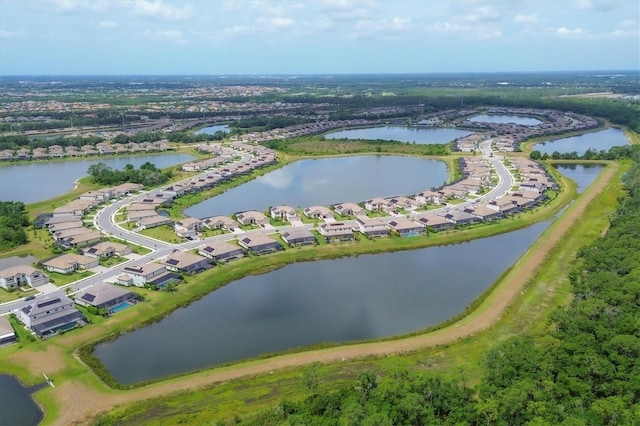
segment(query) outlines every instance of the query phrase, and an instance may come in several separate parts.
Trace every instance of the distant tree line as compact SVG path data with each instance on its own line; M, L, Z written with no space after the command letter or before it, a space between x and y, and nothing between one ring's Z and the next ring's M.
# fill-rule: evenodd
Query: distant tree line
M137 169L132 165L128 164L121 170L115 170L105 164L101 162L88 167L88 173L92 178L93 182L107 186L117 185L126 182L143 184L146 187L159 185L169 180L172 176L171 170L163 172L150 162L146 162Z
M230 124L230 127L250 131L265 131L301 124L308 123L308 119L283 116L259 116L235 121Z
M534 160L546 160L550 159L557 160L614 160L635 158L634 157L640 154L640 145L626 145L622 146L617 146L613 147L608 150L599 150L587 149L584 154L580 155L575 151L564 153L560 153L557 151L552 152L552 154L542 153L538 150L535 150L530 153L530 158Z
M0 201L0 250L7 250L22 244L25 244L29 241L23 227L29 226L29 220L24 203L12 201Z
M64 147L69 146L73 146L80 147L84 145L91 145L95 146L96 144L104 141L103 137L93 136L58 137L53 139L38 138L22 135L16 135L14 136L0 136L0 150L9 149L14 150L24 148L31 149L41 147L46 148L52 145L59 145Z

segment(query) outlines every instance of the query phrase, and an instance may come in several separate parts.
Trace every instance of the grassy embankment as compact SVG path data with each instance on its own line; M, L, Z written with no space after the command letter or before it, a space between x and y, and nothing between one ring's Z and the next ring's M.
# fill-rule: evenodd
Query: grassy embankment
M422 349L405 354L382 357L368 357L320 365L318 371L324 387L336 387L346 379L355 377L362 371L373 368L378 369L400 366L413 369L437 371L472 384L476 383L482 375L482 360L485 352L498 342L514 334L530 333L538 339L545 339L549 325L547 321L549 310L564 303L571 297L565 266L573 260L578 249L596 239L608 226L607 211L615 206L620 190L619 177L625 170L614 165L599 177L598 182L615 175L605 190L596 196L587 209L581 210L573 225L562 220L579 207L580 200L570 207L560 220L555 222L529 250L522 260L502 276L521 274L519 268L528 257L543 256L545 261L528 280L522 292L501 315L499 321L486 331L443 346ZM112 418L119 424L141 424L162 420L173 424L186 419L199 424L226 418L232 418L238 413L245 413L269 406L284 398L298 398L307 393L302 382L303 368L296 367L267 374L244 378L191 391L179 392L172 395L131 404L111 412ZM461 322L472 321L483 314L483 309L502 293L499 282L479 308ZM563 231L566 226L571 226L553 250L540 253L540 248L550 236ZM167 383L179 390L181 379L172 379ZM206 377L207 373L200 373L185 379L195 381L199 378ZM246 363L218 370L242 370ZM448 333L446 327L438 333ZM447 327L455 329L460 323ZM265 360L252 362L260 364Z

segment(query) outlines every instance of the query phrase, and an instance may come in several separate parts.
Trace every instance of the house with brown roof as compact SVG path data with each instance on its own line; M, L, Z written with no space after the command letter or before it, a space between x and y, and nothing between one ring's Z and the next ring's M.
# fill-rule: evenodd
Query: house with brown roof
M167 270L165 265L154 263L146 263L148 264L125 266L123 269L123 273L118 277L118 281L121 283L131 282L134 286L143 287L145 284L154 285L161 287L171 282L174 282L179 279L179 276ZM121 276L126 274L126 277Z
M143 229L147 229L156 227L164 225L170 225L173 221L168 217L157 214L153 216L145 217L141 218L136 221L136 226L137 226Z
M417 221L425 226L437 231L448 229L453 227L453 223L442 216L434 214L428 214L419 218Z
M188 217L190 218L181 219L174 222L174 229L176 233L179 237L186 238L195 238L198 232L200 232L202 224L201 220L194 218Z
M6 290L14 290L24 285L27 285L31 287L37 287L49 282L49 277L41 271L29 265L18 265L0 270L0 286Z
M484 221L489 220L495 220L504 217L503 212L489 208L486 204L482 203L483 204L478 204L471 206L465 208L464 211L473 215L479 218Z
M193 253L187 252L176 251L166 257L162 262L169 271L185 273L194 273L206 270L211 266L210 259Z
M384 237L388 236L388 230L385 223L381 219L364 217L359 217L356 221L356 226L353 230L357 231L370 238L380 237Z
M342 222L331 222L329 223L325 223L319 226L318 230L321 235L324 236L327 242L339 242L350 241L354 240L354 235L352 227Z
M204 256L217 262L225 262L244 257L244 251L241 247L226 241L212 241L198 248L198 254Z
M423 191L419 193L414 195L415 200L422 204L441 204L443 201L442 195L438 192L427 190L429 191Z
M346 202L347 203L342 203L334 205L334 210L339 214L343 216L365 216L367 211L356 203Z
M212 229L222 229L230 231L234 229L239 227L239 223L231 218L226 216L215 216L203 219L202 222L203 226Z
M66 253L41 262L41 265L50 272L55 272L63 274L68 274L80 269L89 269L99 265L99 260L91 257L70 253Z
M74 235L64 239L58 241L58 245L64 248L77 248L92 244L101 240L103 235L98 231L89 231L84 233Z
M308 218L327 219L334 219L334 215L332 211L328 208L324 206L312 206L304 209L303 212Z
M391 203L386 199L377 197L364 202L364 209L374 212L381 211L388 211L391 207Z
M81 254L91 257L100 258L106 258L111 257L116 255L122 257L132 253L131 247L124 244L108 241L104 241L85 248L81 250Z
M278 251L283 249L282 245L275 240L265 235L261 234L252 234L238 239L238 244L248 250L257 255L270 253Z
M479 222L481 220L476 216L461 210L451 210L444 215L445 219L446 219L457 225L465 225Z
M300 219L298 213L294 208L284 205L280 205L270 209L270 214L273 219L278 219L287 221L298 220Z
M387 223L388 228L393 231L398 233L401 237L408 237L420 235L424 234L426 230L424 226L404 217L398 217Z
M269 219L263 213L256 211L247 211L235 214L239 223L243 225L255 225L262 226L270 223Z

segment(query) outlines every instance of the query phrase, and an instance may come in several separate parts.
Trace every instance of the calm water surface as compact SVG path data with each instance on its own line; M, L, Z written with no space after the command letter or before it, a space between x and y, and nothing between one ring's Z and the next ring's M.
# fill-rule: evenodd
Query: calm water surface
M202 134L213 135L217 132L219 131L224 132L230 132L230 128L226 125L216 125L212 126L206 127L194 132L195 135Z
M581 135L563 138L541 143L535 145L533 149L544 153L551 154L555 151L562 153L570 153L576 151L578 155L582 155L589 149L598 151L603 150L607 150L614 146L620 146L629 144L629 141L622 130L617 128L607 128L607 129L595 132L586 133Z
M0 167L0 201L20 201L28 203L44 200L60 195L72 189L75 181L79 178L87 175L87 171L90 165L102 162L115 169L122 169L127 163L138 167L148 161L161 168L168 167L195 159L192 155L180 153L173 154L164 154L111 158L99 158L87 160L52 162L38 162L25 164L9 165Z
M469 121L475 122L494 123L508 123L527 126L532 126L537 125L542 123L542 121L536 118L518 115L492 114L480 114L469 118Z
M37 425L43 418L43 414L39 407L32 398L31 393L39 387L33 388L24 387L14 376L4 374L0 374L0 425L16 426Z
M97 345L95 353L118 381L129 384L154 379L273 352L324 342L341 342L395 335L415 331L441 322L459 313L492 284L503 271L520 257L549 224L545 222L514 232L461 244L390 253L294 264L266 274L240 279L171 314L159 322L124 335L116 340Z
M410 157L388 156L355 156L351 157L305 160L293 163L189 208L184 212L189 216L202 218L217 215L230 215L239 211L254 210L264 211L273 206L284 204L297 208L318 205L328 206L339 202L358 202L372 198L412 194L442 185L448 177L445 163L436 160Z
M323 135L327 139L351 139L374 140L385 140L423 144L445 144L455 139L463 137L473 133L468 131L448 128L421 128L401 126L385 126L381 127L376 127L345 130L333 132Z
M578 193L582 193L595 179L602 171L605 166L598 164L571 164L555 164L554 166L563 174L577 183L577 189Z

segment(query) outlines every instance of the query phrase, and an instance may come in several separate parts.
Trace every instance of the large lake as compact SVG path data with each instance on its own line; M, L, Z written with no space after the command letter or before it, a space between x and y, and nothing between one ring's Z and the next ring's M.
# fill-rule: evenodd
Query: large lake
M27 204L51 198L65 193L73 189L74 183L77 179L87 175L87 171L90 165L102 162L115 169L122 169L127 163L138 167L146 162L150 162L161 168L167 167L193 160L195 156L179 153L124 157L94 158L96 159L53 162L38 162L10 165L0 167L0 201L21 201Z
M249 276L231 283L184 308L180 308L159 322L96 346L95 352L118 382L131 384L183 373L273 352L325 342L342 342L391 336L419 330L439 323L461 312L521 256L549 225L548 220L510 233L454 245L314 262L292 264L278 270L257 276ZM579 168L569 167L567 176L579 180L585 189L597 175L598 168L587 167L589 173L575 173Z
M220 132L225 132L229 134L230 130L229 126L225 125L213 125L215 126L211 126L205 127L194 132L194 134L198 135L200 134L215 135L215 133Z
M372 140L384 140L422 144L445 144L456 139L469 135L473 132L462 130L447 128L423 128L400 126L384 126L378 127L344 130L328 133L323 136L327 139L349 139Z
M570 153L576 151L578 155L582 155L589 149L598 151L603 150L607 150L614 146L620 146L630 144L622 129L616 128L608 128L600 131L587 133L581 135L557 139L537 144L532 148L543 153L551 154L555 151L562 153Z
M37 425L43 418L43 413L33 399L31 393L41 386L30 388L25 387L13 376L4 374L0 374L0 425L21 425Z
M237 212L249 210L265 211L270 207L282 204L302 208L318 205L328 206L340 202L358 202L372 198L412 194L443 185L448 177L445 163L431 159L395 156L370 156L349 157L303 160L295 162L191 207L185 211L187 215L200 218L218 215L231 215Z
M542 121L536 118L518 115L494 114L480 114L470 117L468 120L472 122L494 123L507 124L514 124L528 126L534 126L542 123Z

